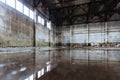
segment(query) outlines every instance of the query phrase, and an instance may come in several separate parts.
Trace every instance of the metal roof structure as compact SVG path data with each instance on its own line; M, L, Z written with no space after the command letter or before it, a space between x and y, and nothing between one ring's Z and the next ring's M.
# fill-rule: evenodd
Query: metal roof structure
M91 23L100 22L111 21L120 20L120 0L25 0L28 2L32 2L33 6L36 8L42 7L40 5L44 6L44 9L47 10L48 10L49 14L49 19L57 26L71 25L78 24Z

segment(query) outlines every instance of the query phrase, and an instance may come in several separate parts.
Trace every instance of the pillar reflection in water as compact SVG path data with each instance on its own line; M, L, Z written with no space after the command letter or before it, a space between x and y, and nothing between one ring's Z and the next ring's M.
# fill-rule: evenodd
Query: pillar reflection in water
M57 64L57 55L55 51L38 51L34 50L34 52L28 52L12 53L8 53L0 54L0 80L36 80L42 76L46 73L52 70Z

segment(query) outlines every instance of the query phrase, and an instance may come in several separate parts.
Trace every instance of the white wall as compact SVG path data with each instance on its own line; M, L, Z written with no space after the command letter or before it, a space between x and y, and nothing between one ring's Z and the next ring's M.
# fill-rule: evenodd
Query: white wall
M69 26L64 26L61 30L61 34L62 35L58 36L62 38L58 41L61 41L63 43L70 43L68 42L73 43L96 43L111 42L120 42L120 21L113 21L109 22L95 23L84 24L74 25L67 27Z

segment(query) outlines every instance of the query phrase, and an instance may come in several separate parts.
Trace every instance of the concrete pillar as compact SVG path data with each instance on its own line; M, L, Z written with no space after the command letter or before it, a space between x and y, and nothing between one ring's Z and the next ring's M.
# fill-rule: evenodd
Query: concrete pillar
M107 22L104 22L104 43L107 43L108 41L108 29Z
M104 43L106 42L106 38L105 35L106 37L105 32L105 21L104 23Z
M87 35L88 33L87 38L87 45L89 45L89 24L87 24Z
M72 28L73 29L71 25L70 27L70 46L71 46L73 42L72 41L72 37L73 39L72 35L73 36L72 32L73 32Z
M37 11L36 10L32 11L34 12L34 16L33 25L33 47L36 47L36 28L37 16Z
M49 39L49 47L51 47L51 35L50 37L51 33L49 29L48 31Z
M107 22L105 22L106 32L106 43L108 43L108 26Z
M70 50L70 64L72 64L72 56L73 50Z

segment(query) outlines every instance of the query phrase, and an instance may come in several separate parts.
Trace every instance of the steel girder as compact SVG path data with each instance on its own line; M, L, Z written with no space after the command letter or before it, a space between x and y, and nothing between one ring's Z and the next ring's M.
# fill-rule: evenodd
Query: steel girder
M120 7L117 7L120 5L119 1L120 3L120 0L103 0L95 1L97 0L92 0L91 2L83 4L68 6L66 6L58 8L57 7L55 8L49 9L50 14L50 18L55 25L58 26L69 25L80 24L87 23L102 22L113 20L120 20L120 16L119 18L117 17L116 19L116 16L119 16L120 14Z

